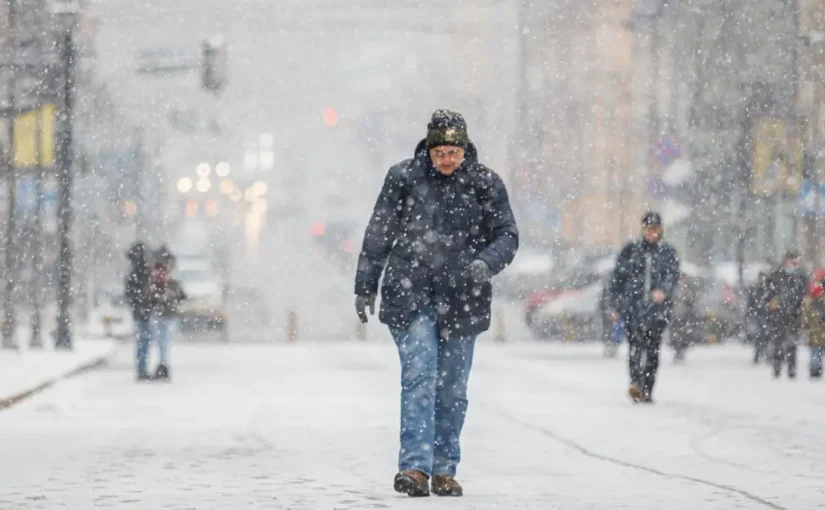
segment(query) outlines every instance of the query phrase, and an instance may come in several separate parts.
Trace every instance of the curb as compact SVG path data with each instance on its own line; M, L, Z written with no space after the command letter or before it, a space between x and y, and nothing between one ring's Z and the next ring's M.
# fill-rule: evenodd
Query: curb
M105 354L92 359L62 374L53 377L41 383L34 387L5 398L0 398L0 412L10 408L24 400L37 394L53 386L61 381L66 380L92 370L100 368L107 365L118 349L118 346L114 346L109 352Z

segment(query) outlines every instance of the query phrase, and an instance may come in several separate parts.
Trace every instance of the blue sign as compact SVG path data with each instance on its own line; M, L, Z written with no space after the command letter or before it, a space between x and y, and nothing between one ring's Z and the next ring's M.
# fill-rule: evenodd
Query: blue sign
M798 201L798 205L802 213L806 216L821 216L825 215L825 184L819 184L818 197L815 189L817 184L806 178L802 183ZM819 201L819 206L817 209L817 198Z
M26 212L34 212L36 205L37 190L36 181L33 177L25 176L18 181L17 192L17 204L18 210Z
M662 167L666 167L681 157L681 150L679 142L675 137L668 135L664 135L654 142L650 148L650 156Z
M37 201L37 181L34 177L28 176L24 176L18 182L16 199L17 203L18 211L27 214L35 212ZM41 192L43 204L47 204L56 200L56 193L52 191L46 191L41 188Z

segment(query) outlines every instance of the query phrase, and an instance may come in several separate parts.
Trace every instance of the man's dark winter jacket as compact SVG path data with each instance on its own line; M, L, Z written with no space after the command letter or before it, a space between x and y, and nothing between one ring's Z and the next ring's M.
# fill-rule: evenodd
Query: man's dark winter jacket
M766 306L769 300L768 297L769 290L768 285L768 279L764 281L760 281L752 285L747 292L747 308L746 312L749 319L757 321L763 321L766 317Z
M452 176L444 176L433 167L423 140L416 148L414 158L400 162L389 169L366 231L356 276L355 291L357 295L376 295L382 271L386 265L381 292L380 320L392 329L406 329L418 313L431 305L436 309L442 339L476 335L487 330L490 324L492 292L490 283L475 283L464 270L475 259L482 259L494 274L500 273L513 259L518 247L518 232L505 186L497 174L479 163L475 147L471 143L467 150L464 163Z
M785 332L796 334L800 331L803 300L807 296L808 280L803 271L794 271L782 266L770 275L765 296L767 306L774 299L779 309L769 312L769 318L775 326L780 328Z
M140 321L148 321L151 314L151 306L149 293L150 275L148 264L146 258L146 249L144 245L138 243L132 246L127 254L131 267L125 283L125 296L127 301L131 307L134 319Z
M675 250L664 242L653 244L640 240L626 245L618 256L611 283L611 301L613 307L630 327L645 328L664 328L670 318L674 294L680 275L679 263ZM657 306L649 296L649 292L657 289L663 291L666 297L665 303ZM649 280L645 281L648 270L648 256L650 261Z

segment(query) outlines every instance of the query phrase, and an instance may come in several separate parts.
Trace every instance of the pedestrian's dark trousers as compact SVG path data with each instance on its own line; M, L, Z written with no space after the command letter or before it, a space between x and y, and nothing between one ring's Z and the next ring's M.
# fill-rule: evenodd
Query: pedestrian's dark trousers
M634 327L628 331L629 355L629 368L631 384L640 385L644 397L651 397L659 364L660 350L664 328L644 328Z
M150 345L152 338L152 334L150 322L148 318L135 318L136 351L137 370L138 376L144 376L148 374L148 362Z
M789 377L795 377L797 364L797 334L788 330L780 330L774 334L773 365L774 373L778 378L781 374L783 362L787 361Z
M756 331L754 337L754 346L755 350L754 355L754 361L758 362L761 357L767 359L768 346L772 335L770 330L770 326L763 321L759 321L755 321Z
M693 323L687 316L682 318L674 319L670 325L671 337L671 342L674 349L677 353L685 351L690 345L693 332Z

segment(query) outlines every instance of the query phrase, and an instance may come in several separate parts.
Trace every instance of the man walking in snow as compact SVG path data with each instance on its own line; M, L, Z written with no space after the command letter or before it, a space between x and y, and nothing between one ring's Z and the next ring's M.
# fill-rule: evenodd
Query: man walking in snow
M135 325L136 345L136 364L138 381L146 381L151 380L147 367L150 345L152 336L150 324L151 312L151 306L149 290L150 284L150 272L146 245L142 242L136 242L130 246L126 256L130 263L130 269L125 284L125 297L131 308Z
M401 407L399 471L394 480L394 490L412 496L427 496L431 491L440 496L461 496L464 490L454 478L460 458L459 440L467 409L467 385L477 336L490 327L492 291L490 280L513 260L518 247L518 232L505 186L499 176L479 162L476 148L469 139L464 118L457 112L437 109L429 122L427 136L417 145L413 157L390 167L366 231L355 280L356 310L361 322L367 322L367 309L373 314L379 279L384 271L379 319L388 326L397 347L401 368Z
M761 359L768 360L768 345L771 339L771 327L766 310L768 288L769 282L767 273L760 271L757 282L748 289L746 315L748 335L752 340L754 345L754 356L753 363L758 364Z
M652 394L657 374L662 336L670 319L674 294L680 275L679 263L675 250L662 240L664 232L661 216L655 212L647 212L642 219L642 239L630 243L624 247L618 256L611 283L611 294L615 320L623 319L627 332L629 348L629 369L631 382L629 394L634 402L653 403Z
M765 296L768 316L774 342L772 359L775 378L780 378L783 363L787 360L788 370L788 377L792 379L796 377L797 347L800 332L803 303L808 291L808 280L805 270L800 263L800 255L796 250L791 250L786 253L783 265L770 275Z

